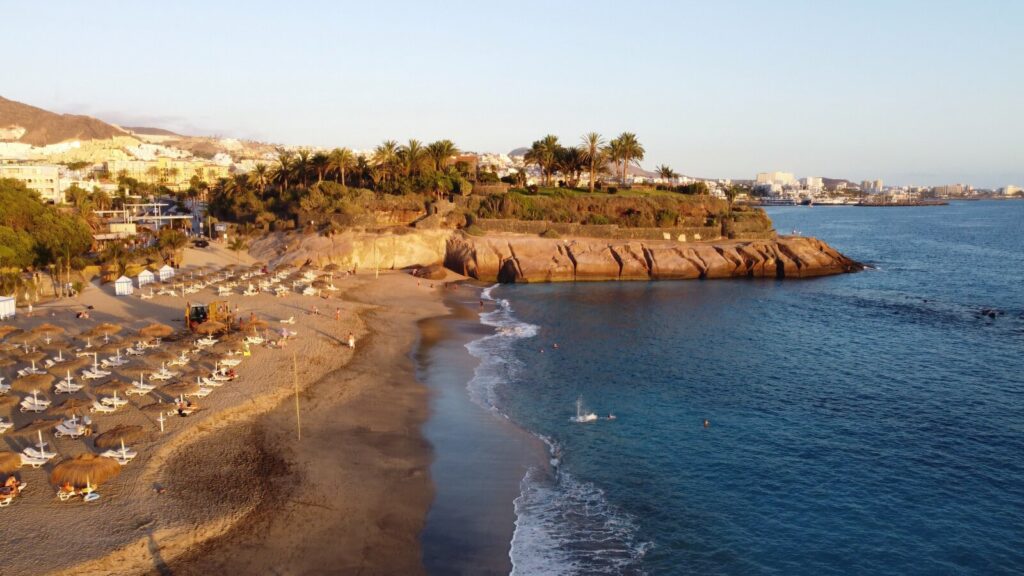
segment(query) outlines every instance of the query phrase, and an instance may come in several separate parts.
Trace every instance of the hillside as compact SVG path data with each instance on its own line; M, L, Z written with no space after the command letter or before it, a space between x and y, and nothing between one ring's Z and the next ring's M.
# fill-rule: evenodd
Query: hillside
M106 139L127 134L117 127L88 116L65 114L58 114L25 104L0 97L0 141L17 142L38 146L54 144L70 140L87 140Z

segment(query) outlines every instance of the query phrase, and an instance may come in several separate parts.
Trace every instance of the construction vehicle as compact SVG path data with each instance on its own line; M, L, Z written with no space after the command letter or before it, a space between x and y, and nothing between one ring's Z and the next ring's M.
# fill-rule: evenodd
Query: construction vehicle
M221 323L225 326L225 331L230 330L234 321L234 316L231 310L229 303L225 301L216 301L208 304L196 304L186 303L185 316L186 324L191 332L195 332L198 326L208 321L213 321Z

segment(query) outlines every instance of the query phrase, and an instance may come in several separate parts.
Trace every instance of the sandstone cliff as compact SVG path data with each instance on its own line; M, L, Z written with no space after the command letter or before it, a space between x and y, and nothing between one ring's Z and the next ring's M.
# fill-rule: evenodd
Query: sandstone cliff
M752 241L724 241L712 243L685 243L666 241L612 241L584 238L569 240L536 238L525 236L472 237L456 234L449 237L444 264L453 271L484 281L511 282L543 282L760 277L775 278L804 278L858 271L862 266L839 253L818 239L799 237Z
M349 231L331 236L296 233L274 233L252 243L250 254L273 265L286 263L300 265L308 260L318 265L337 263L345 269L401 269L442 263L455 272L486 282L544 282L761 277L766 278L804 278L858 271L863 267L815 238L795 237L769 240L690 243L671 241L632 241L589 238L565 239L548 239L524 235L470 236L451 230L406 230L382 233Z

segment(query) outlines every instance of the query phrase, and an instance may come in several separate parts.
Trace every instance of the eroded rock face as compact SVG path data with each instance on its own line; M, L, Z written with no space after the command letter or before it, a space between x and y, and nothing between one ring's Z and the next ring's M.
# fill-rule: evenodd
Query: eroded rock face
M771 278L802 278L858 271L864 266L845 257L820 240L800 237L761 241L726 241L715 243L612 241L582 238L569 240L549 239L510 235L478 238L454 234L448 239L445 262L449 269L483 281L514 282L543 282L760 277Z

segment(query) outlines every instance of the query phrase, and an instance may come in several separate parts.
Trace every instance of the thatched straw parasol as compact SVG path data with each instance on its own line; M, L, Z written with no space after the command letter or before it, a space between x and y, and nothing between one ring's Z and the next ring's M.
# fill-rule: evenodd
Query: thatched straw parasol
M120 447L122 441L127 444L145 440L149 435L142 426L120 424L107 431L97 437L95 441L96 447L100 449L108 449Z
M181 381L160 387L159 391L171 396L188 395L195 393L200 388L198 383L186 381Z
M21 355L21 359L26 362L31 362L33 361L38 362L42 360L47 357L46 353L37 350L32 352L26 353Z
M8 394L0 395L0 408L8 408L15 405L19 404L21 400L20 398L14 395Z
M54 380L54 376L50 374L31 374L26 376L20 377L14 380L11 385L13 390L24 392L31 392L35 390L41 391L49 388Z
M226 330L226 325L220 322L210 320L199 325L195 330L201 334L214 334Z
M112 323L106 322L98 325L89 330L85 334L92 337L99 337L108 336L116 334L122 330L122 326Z
M53 374L59 377L64 377L68 371L74 372L76 370L92 364L93 360L91 356L84 356L74 357L64 362L55 365L48 370ZM64 354L66 358L68 355Z
M45 413L49 415L58 415L65 416L80 415L87 411L93 402L77 398L70 398L58 406L50 407Z
M51 323L44 323L32 329L32 332L39 334L54 336L65 332L64 328L55 325Z
M123 341L115 338L106 343L102 343L98 346L93 348L92 351L102 354L114 353L120 350L124 350L127 346Z
M168 350L157 350L144 356L144 359L150 364L154 364L158 365L164 362L174 359L177 356Z
M9 451L0 452L0 474L6 474L8 475L20 468L22 463L21 455L17 453Z
M17 363L17 360L9 356L4 354L0 354L0 368L8 367Z
M339 264L335 263L332 262L323 267L323 270L329 272L336 272L341 270L341 266Z
M22 330L12 325L0 325L0 340L4 339L9 335L17 332Z
M51 432L56 425L60 424L61 420L49 419L37 419L23 426L15 431L15 435L35 435L39 432Z
M153 323L139 330L139 335L148 338L163 338L169 336L174 333L174 329L164 324L158 323Z
M118 393L123 393L131 387L131 384L122 380L118 380L114 379L102 384L95 385L91 389L97 394L105 394L103 395Z
M40 335L35 333L22 331L15 334L9 335L5 340L9 342L21 345L31 343L40 338Z
M49 479L53 485L60 486L70 484L76 488L82 488L88 485L96 486L118 475L122 466L116 460L92 454L83 454L76 457L62 461L54 469Z

